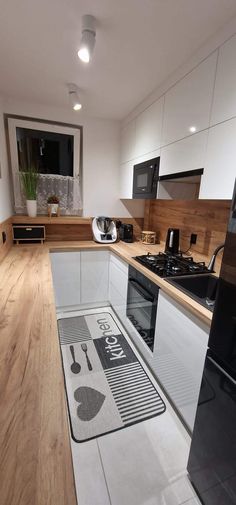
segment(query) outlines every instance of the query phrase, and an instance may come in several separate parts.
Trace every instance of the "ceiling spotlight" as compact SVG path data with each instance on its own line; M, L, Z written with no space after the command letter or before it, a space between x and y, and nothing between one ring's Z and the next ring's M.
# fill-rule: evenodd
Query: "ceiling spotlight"
M191 133L195 133L197 129L195 126L191 126L190 125L189 130Z
M79 93L78 87L74 84L70 83L72 84L68 84L69 98L70 103L74 110L77 111L81 109L82 107L82 105L80 101L78 91Z
M87 63L90 61L95 45L96 31L95 24L96 26L95 18L91 15L86 15L82 16L82 35L81 39L80 46L78 53L79 58L84 62Z

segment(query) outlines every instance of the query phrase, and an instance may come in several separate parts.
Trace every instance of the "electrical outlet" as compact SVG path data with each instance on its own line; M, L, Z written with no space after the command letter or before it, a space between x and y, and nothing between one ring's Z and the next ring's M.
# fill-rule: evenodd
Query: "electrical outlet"
M192 233L190 239L190 244L196 244L197 240L197 234Z

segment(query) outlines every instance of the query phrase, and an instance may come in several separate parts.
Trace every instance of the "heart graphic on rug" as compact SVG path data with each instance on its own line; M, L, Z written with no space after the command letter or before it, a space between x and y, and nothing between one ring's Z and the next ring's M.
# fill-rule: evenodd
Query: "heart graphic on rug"
M105 399L105 395L98 391L92 388L84 386L80 386L74 393L74 398L79 404L77 410L77 414L79 418L83 421L89 421L93 419L97 415L101 408L103 404Z

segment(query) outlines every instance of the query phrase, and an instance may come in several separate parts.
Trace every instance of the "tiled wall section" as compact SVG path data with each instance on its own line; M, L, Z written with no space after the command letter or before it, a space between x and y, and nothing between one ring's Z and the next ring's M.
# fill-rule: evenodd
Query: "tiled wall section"
M12 231L11 218L10 218L5 221L1 223L0 224L0 261L2 260L9 250L12 244ZM3 235L4 231L6 235L6 241L7 242L3 243Z
M192 201L176 200L147 200L145 208L145 216L144 225L145 229L156 231L158 240L165 241L167 231L168 227L179 228L181 237L180 246L183 251L189 247L189 242L191 233L197 233L197 244L191 246L191 252L196 252L205 256L210 257L215 248L220 244L224 242L229 217L229 213L231 202L228 200L196 200Z

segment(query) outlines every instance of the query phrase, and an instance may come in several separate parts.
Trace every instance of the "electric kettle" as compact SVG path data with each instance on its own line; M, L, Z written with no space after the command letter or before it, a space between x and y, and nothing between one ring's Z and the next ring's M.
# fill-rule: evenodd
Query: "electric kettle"
M169 228L167 232L165 249L165 253L170 254L174 254L172 255L178 254L179 250L179 229Z

